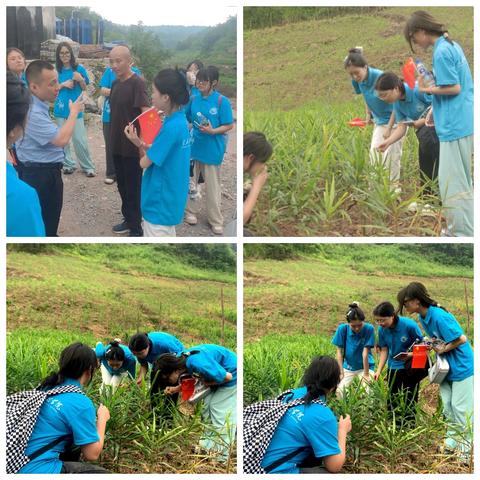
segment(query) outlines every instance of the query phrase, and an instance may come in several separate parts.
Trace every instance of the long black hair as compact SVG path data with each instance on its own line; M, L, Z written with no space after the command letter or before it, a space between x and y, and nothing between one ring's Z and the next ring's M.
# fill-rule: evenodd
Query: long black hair
M109 346L106 351L105 356L106 360L121 361L123 362L125 359L125 354L124 350L120 346L119 342L114 340L110 342Z
M385 301L380 303L374 308L373 313L374 316L383 317L381 318L389 317L393 317L394 319L393 321L395 326L398 321L399 320L397 312L395 308L391 302Z
M353 302L349 305L349 309L346 314L346 319L348 323L349 323L354 320L365 321L365 315L364 313L357 302Z
M169 68L160 71L155 77L153 82L157 90L162 94L169 95L172 104L176 106L186 105L189 100L189 95L187 82L185 74L178 69Z
M271 156L273 152L273 147L271 143L266 139L265 135L261 132L257 132L253 131L244 133L243 142L243 156L253 155L255 162L265 163Z
M412 40L413 35L418 31L423 30L430 35L443 36L450 44L454 44L449 35L447 28L426 11L419 10L413 13L407 21L404 28L404 36L412 51L414 51Z
M16 126L24 126L26 118L28 114L31 103L31 95L28 89L18 77L11 72L7 72L7 119L6 123L7 131L7 136Z
M59 370L44 379L38 388L45 389L53 387L62 383L67 379L72 379L77 380L83 375L85 371L90 371L92 379L94 371L97 367L97 360L95 352L92 348L79 342L77 342L70 345L63 350L60 356L59 363Z
M394 73L392 72L385 72L379 76L376 82L374 87L376 91L383 91L392 90L398 88L401 94L405 95L406 91L405 90L405 86L403 80Z
M151 340L149 338L147 333L137 333L130 338L129 343L129 349L133 352L138 352L143 350L147 348L151 348L152 344Z
M77 69L77 65L75 56L73 50L71 46L68 42L60 42L57 47L56 52L56 58L55 62L57 71L60 73L64 67L63 62L60 57L60 50L64 47L65 47L69 50L70 56L70 68L74 71L78 70Z
M312 361L305 371L302 381L303 385L307 387L307 393L304 398L305 404L309 404L321 395L327 395L330 391L335 391L340 381L340 369L337 361L331 357L327 356L315 356Z
M185 370L187 360L190 355L199 353L199 350L191 350L193 351L184 352L179 355L172 353L165 353L159 356L155 362L152 370L152 374L157 375L165 379L169 377L172 373L178 370Z
M398 306L398 310L401 314L403 312L404 304L409 300L415 299L419 301L422 306L427 308L431 306L439 307L445 309L438 304L435 300L431 298L426 288L422 283L418 282L412 282L400 290L397 295Z

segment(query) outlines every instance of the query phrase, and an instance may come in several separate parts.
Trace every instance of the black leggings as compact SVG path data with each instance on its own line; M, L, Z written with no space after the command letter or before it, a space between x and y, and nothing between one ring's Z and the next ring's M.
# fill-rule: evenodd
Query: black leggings
M389 410L395 412L397 421L396 420L397 425L402 423L402 420L408 422L415 423L416 409L416 405L418 400L419 388L419 381L411 376L406 369L387 369L387 379L389 387L389 394L387 402ZM404 412L400 411L400 407L402 404L400 399L402 394L404 395L406 405ZM399 413L403 413L403 418L399 417Z
M419 153L419 163L421 174L421 181L423 186L429 180L434 180L438 177L439 159L439 140L434 127L423 126L415 131L419 144L418 155ZM425 188L425 194L432 194L436 193L429 188Z
M74 474L76 473L81 474L109 474L110 472L104 468L97 465L92 464L80 461L81 451L80 447L67 447L66 451L60 454L59 459L64 462L60 474Z

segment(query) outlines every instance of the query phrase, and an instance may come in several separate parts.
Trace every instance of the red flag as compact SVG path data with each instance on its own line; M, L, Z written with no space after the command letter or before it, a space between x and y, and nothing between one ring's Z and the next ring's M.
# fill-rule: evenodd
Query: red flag
M405 63L402 68L402 73L405 81L409 87L413 89L415 86L415 75L416 67L414 61L412 57L409 57Z
M147 145L151 145L158 134L162 128L163 122L157 110L153 106L152 108L144 112L133 120L132 123L136 120L138 120L140 127L140 135L142 139Z
M348 122L348 125L351 127L358 127L362 128L367 126L367 122L364 120L360 118L357 117Z

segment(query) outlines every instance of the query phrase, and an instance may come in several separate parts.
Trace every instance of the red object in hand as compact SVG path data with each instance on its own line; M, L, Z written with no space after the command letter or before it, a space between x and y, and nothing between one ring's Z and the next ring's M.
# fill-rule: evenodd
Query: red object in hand
M163 123L162 119L156 109L152 107L152 108L144 112L136 118L140 126L140 135L142 139L147 145L151 145L156 137L160 131L162 127Z
M414 345L413 347L413 351L412 368L416 368L420 369L425 367L427 360L427 345Z
M405 63L402 68L402 72L404 80L410 88L414 88L415 86L415 80L416 82L415 75L416 67L414 61L412 57L409 57Z
M191 378L183 378L181 381L181 393L182 401L186 401L193 395L195 387L196 380L197 379L189 377Z
M357 117L348 122L348 125L352 127L358 127L362 128L366 126L367 124L367 122L363 119Z

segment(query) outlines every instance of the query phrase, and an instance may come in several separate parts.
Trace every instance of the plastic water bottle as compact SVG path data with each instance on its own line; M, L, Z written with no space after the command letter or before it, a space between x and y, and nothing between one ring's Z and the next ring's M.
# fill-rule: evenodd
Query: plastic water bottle
M197 123L202 126L207 126L209 123L208 119L200 112L197 112Z
M418 73L424 80L424 84L429 87L435 85L435 81L432 74L428 71L422 61L418 58L415 61L415 65Z

